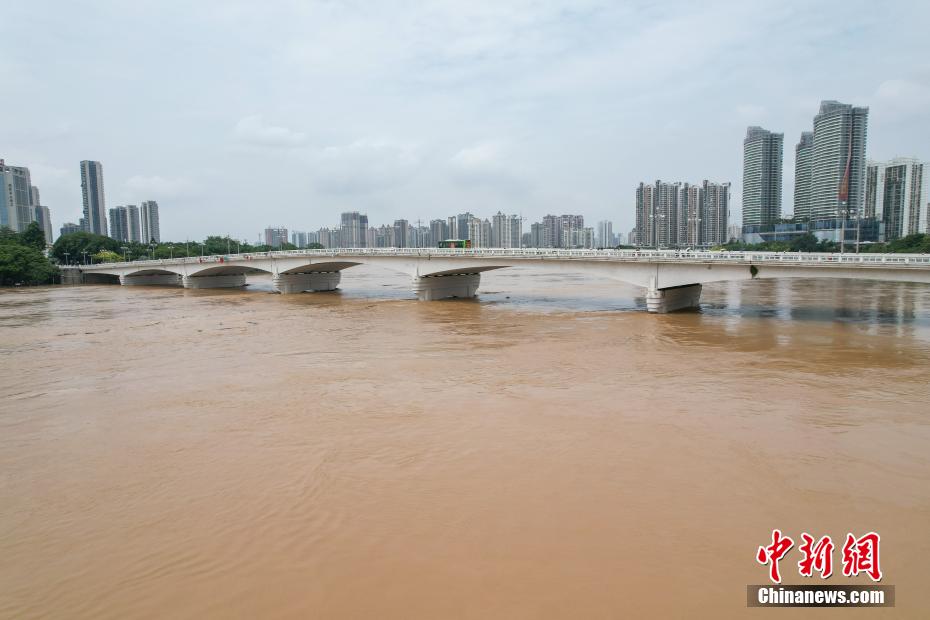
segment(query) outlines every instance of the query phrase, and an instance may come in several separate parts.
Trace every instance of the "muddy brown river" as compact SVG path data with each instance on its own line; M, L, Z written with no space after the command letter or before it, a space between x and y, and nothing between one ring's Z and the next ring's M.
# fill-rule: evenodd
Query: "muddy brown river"
M639 289L583 277L538 275L523 267L484 275L477 301L416 302L404 277L363 266L346 272L339 292L285 296L270 294L270 282L258 278L244 291L101 286L0 290L0 618L730 618L755 617L920 618L930 612L930 286L813 279L705 285L701 312L648 316ZM841 545L846 533L880 532L883 584L896 586L895 609L756 610L746 608L746 585L767 583L768 570L754 559L776 527L798 540L801 532L832 536ZM798 575L796 547L780 564L786 583L815 583ZM870 584L869 577L843 577L838 548L830 584Z

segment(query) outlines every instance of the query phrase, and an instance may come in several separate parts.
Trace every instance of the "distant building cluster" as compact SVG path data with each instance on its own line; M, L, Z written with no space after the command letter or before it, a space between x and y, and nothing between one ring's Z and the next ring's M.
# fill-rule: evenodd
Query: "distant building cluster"
M636 191L636 226L631 234L631 244L640 246L664 248L685 247L703 247L726 243L728 239L728 221L730 194L730 183L717 183L705 180L700 185L680 182L665 182L658 180L654 183L641 183Z
M53 239L52 225L49 208L41 204L39 189L32 185L30 171L25 167L7 165L4 159L0 159L0 179L2 186L0 193L0 227L5 227L17 232L23 232L33 222L38 223L40 229L44 232L47 243L51 243Z
M795 148L795 179L793 215L786 218L782 212L782 187L784 135L756 126L748 127L743 145L742 223L728 225L730 183L705 183L699 185L677 182L640 183L636 191L636 226L630 233L630 243L645 247L672 248L713 246L736 240L751 243L767 241L786 241L811 233L822 240L852 242L889 241L919 232L930 233L930 196L924 162L911 158L896 158L886 163L866 160L866 146L869 109L833 101L823 101L813 120L813 131L803 131Z
M80 162L81 185L83 206L83 216L78 223L66 222L60 228L60 236L82 231L107 236L122 242L161 242L158 205L155 201L143 201L139 207L135 205L119 206L106 210L102 164L97 161L86 160ZM32 222L37 222L45 234L46 242L50 245L54 240L53 230L49 208L41 203L39 189L31 183L29 168L8 165L0 158L0 180L2 187L0 194L0 227L6 227L20 233Z
M802 131L795 149L795 183L792 218L782 216L782 164L783 134L773 133L759 127L749 127L744 143L744 154L742 240L747 242L788 241L798 235L811 233L823 240L851 242L889 241L919 232L930 232L930 206L923 163L913 158L897 158L889 162L873 162L866 159L869 108L824 100L813 120L813 131Z
M143 201L140 208L134 205L120 206L109 209L109 219L110 225L109 236L117 241L142 243L146 244L154 242L161 243L158 208L157 201Z
M601 235L596 237L593 227L585 227L582 215L546 215L541 222L531 224L529 231L523 232L523 217L514 214L510 215L499 212L490 218L480 218L468 212L441 219L433 219L426 225L403 219L375 227L369 225L368 216L356 211L341 213L340 226L323 228L315 232L290 231L290 243L301 249L315 243L328 248L361 248L368 247L427 248L436 247L444 240L469 240L472 248L510 248L533 247L558 248L594 248L597 239L615 246L616 239L612 233L612 223L601 222ZM264 233L265 244L279 248L288 238L286 228L267 228Z

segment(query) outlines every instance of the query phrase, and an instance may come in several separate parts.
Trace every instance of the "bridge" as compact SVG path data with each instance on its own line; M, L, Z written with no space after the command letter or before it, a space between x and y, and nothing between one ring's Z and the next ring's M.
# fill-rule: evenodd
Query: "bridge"
M839 278L930 283L930 254L857 254L650 250L476 249L363 248L357 249L301 250L138 261L74 266L63 270L63 281L93 283L118 282L123 285L164 285L191 288L245 287L249 274L271 274L275 290L283 294L334 290L339 286L343 270L362 264L378 265L410 275L418 300L474 297L480 284L481 272L522 265L549 272L581 272L645 287L648 312L664 313L698 306L703 283L775 278Z

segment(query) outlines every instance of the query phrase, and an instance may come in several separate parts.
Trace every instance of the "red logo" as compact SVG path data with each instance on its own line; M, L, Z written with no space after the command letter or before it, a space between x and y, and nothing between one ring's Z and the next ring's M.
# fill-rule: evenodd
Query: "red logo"
M874 532L870 532L857 539L849 532L843 548L843 574L848 577L857 575L861 572L865 572L872 580L877 582L883 579L879 563L879 550L880 536Z
M798 548L804 556L798 564L800 576L811 577L814 570L818 571L821 575L821 579L826 579L832 575L832 556L834 545L830 536L823 536L815 545L813 537L806 533L802 533L803 544Z
M778 566L778 562L784 557L794 544L793 540L789 537L783 537L780 530L776 529L772 531L772 544L766 547L759 547L756 558L759 563L765 565L770 565L770 579L775 583L781 583L781 579Z
M873 581L880 582L883 576L880 567L880 536L874 532L870 532L857 539L852 533L848 533L842 550L843 576L853 577L865 572ZM835 546L831 537L827 535L817 540L807 532L801 534L801 543L799 550L803 556L798 563L799 575L806 577L812 577L816 571L822 579L828 579L833 573L833 553ZM781 577L779 563L788 553L794 545L794 541L788 536L783 535L779 529L773 529L771 545L758 547L756 559L760 564L769 566L769 578L773 583L781 584Z

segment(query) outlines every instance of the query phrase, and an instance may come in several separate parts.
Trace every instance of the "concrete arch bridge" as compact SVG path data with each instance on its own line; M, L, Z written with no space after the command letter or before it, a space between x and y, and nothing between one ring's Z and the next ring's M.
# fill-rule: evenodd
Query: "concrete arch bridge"
M703 283L772 278L837 278L930 283L930 255L896 254L853 254L644 250L481 249L433 249L366 248L358 249L302 250L85 265L64 268L64 282L118 282L123 285L166 285L193 288L244 287L250 274L272 274L274 289L283 294L337 289L344 271L359 264L379 265L411 276L413 289L420 300L475 296L480 284L481 272L522 265L550 272L581 272L645 287L648 312L662 313L698 306Z

